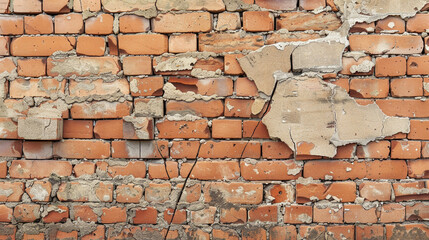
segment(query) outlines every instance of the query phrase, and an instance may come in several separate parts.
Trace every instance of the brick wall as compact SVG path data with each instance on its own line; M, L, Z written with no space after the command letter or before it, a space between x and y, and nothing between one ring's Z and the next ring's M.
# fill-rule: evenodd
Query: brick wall
M134 0L0 0L0 233L0 239L268 239L429 239L429 177L429 74L428 7L425 0L383 1L385 7L346 0ZM409 130L376 137L367 144L352 143L335 147L336 155L312 154L319 144L303 141L287 145L278 139L274 128L264 124L271 110L277 83L267 92L274 70L282 70L288 77L317 78L316 83L335 87L348 94L361 106L373 106L390 116L409 120ZM273 43L278 48L309 46L298 57L290 52L279 59L270 53L257 58L248 57L268 50ZM319 44L341 44L338 55ZM245 70L241 58L258 63ZM349 122L349 129L359 129L360 123ZM262 84L253 76L262 75ZM324 119L315 117L314 124ZM312 84L307 91L316 91ZM308 134L318 135L318 129Z

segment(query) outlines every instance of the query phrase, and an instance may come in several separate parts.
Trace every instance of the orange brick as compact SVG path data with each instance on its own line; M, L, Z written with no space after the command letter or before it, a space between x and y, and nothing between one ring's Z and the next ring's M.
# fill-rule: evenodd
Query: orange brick
M238 78L235 82L235 91L237 96L257 96L259 95L258 90L254 81L252 81L247 78Z
M17 139L18 137L18 123L11 118L2 118L1 116L0 121L0 130L1 128L0 134L0 138L5 139Z
M269 135L267 127L261 122L252 120L244 120L243 123L243 137L246 138L262 138L266 139L270 138ZM263 153L266 143L265 145L265 141L263 144Z
M410 133L408 134L408 138L411 139L416 139L429 140L429 135L428 137L429 131L429 121L421 120L410 120Z
M11 194L9 195L1 195L0 197L0 201L3 202L17 202L21 201L22 196L24 192L24 184L21 182L0 182L0 189L3 191L11 192Z
M0 205L0 222L11 222L12 220L13 209L8 207L5 205Z
M184 163L181 165L180 174L184 179L189 175L190 179L211 180L216 180L223 179L227 180L236 179L239 177L239 166L238 162L234 161L198 161L193 169L192 166L195 164L191 163ZM191 170L192 168L192 173L189 173Z
M52 55L55 51L62 51L66 52L73 49L76 41L74 37L56 36L21 36L23 37L14 38L11 43L10 47L11 55L16 56L48 56Z
M0 19L0 34L3 35L19 35L24 33L24 21L23 17L19 16L1 16Z
M169 200L171 191L171 184L169 183L149 183L149 186L145 188L145 200L151 203L163 203L168 200Z
M213 120L212 121L212 137L215 138L241 138L242 136L242 121L240 120L224 119L215 119Z
M243 54L226 54L224 57L224 64L225 74L235 75L239 75L244 74L243 69L242 71L241 67L238 62L237 59L243 57Z
M32 204L21 204L16 206L13 213L14 217L17 222L34 222L38 219L40 218L40 205Z
M149 164L148 169L149 178L152 179L168 179L178 177L178 162L168 161L164 164Z
M183 34L179 35L171 35L169 39L169 52L173 53L177 53L192 52L197 51L197 38L196 34Z
M73 169L73 170L75 177L80 177L86 175L91 175L95 173L95 164L91 162L81 162L83 163L76 164Z
M198 150L200 146L200 142L198 141L173 141L173 143L170 149L170 153L171 157L177 159L181 158L194 159L198 157L197 154Z
M358 78L360 79L351 79L350 84L350 96L358 98L385 98L388 96L389 92L389 79L375 79L377 78L369 79L364 79Z
M4 161L0 162L0 178L6 178L7 174L7 161Z
M13 1L13 12L16 13L27 13L31 14L40 13L42 12L42 1L38 0L15 0L17 1Z
M41 219L45 223L50 223L65 222L69 217L69 208L65 206L48 205L47 215Z
M367 239L373 237L379 238L383 239L385 235L384 234L384 229L383 225L360 225L356 226L356 240L362 240Z
M284 220L285 223L295 224L310 223L312 222L313 211L311 206L295 205L290 205L292 206L287 206L285 207Z
M57 92L64 93L65 86L65 82L60 82L55 79L28 79L30 80L22 79L17 79L9 84L11 89L10 92L10 96L13 98L23 98L27 96L38 97L49 97L49 95Z
M342 74L349 75L357 75L359 76L372 75L374 71L374 67L372 67L370 71L366 72L359 72L356 67L365 63L366 62L372 62L372 58L369 56L364 56L366 57L361 57L357 60L353 59L355 58L344 57L342 58L342 62L343 68L340 73ZM353 69L353 73L352 71Z
M69 162L65 161L36 160L14 160L10 167L9 172L12 178L24 178L28 179L31 178L35 178L39 179L46 178L51 176L51 174L55 174L61 177L70 176L72 172L72 166Z
M211 192L218 192L221 198L222 196L226 202L238 204L261 204L263 197L263 190L262 183L251 183L233 182L229 183L225 182L209 182L205 184L203 190L205 202L208 203L215 202L216 200L212 198ZM247 195L241 194L241 191L250 193Z
M85 20L85 34L102 35L107 35L113 33L113 21L114 19L112 15L108 14L100 14L100 15L89 18Z
M422 96L423 94L423 82L422 78L399 78L397 79L392 79L390 83L391 89L391 93L393 97L411 97Z
M144 54L151 55L160 55L168 51L168 38L166 35L156 34L145 34L143 35L119 35L118 37L119 51L124 54L141 55L139 54L146 55Z
M148 19L146 18L134 15L124 15L119 18L119 28L120 32L125 33L135 33L146 32L150 30L150 23Z
M142 78L136 77L134 77L130 79L131 94L133 96L159 96L163 94L163 91L164 81L163 77L146 77Z
M16 140L0 140L0 156L5 157L21 157L22 155L22 141Z
M179 90L184 93L191 91L197 94L200 94L206 96L217 95L218 97L222 97L229 96L233 94L233 80L227 77L215 78L198 79L194 78L183 78L169 77L169 83L173 84L177 90ZM222 65L223 67L223 62Z
M248 118L254 116L251 111L251 108L254 101L253 99L243 99L227 98L225 101L225 111L224 115L227 117L239 117ZM264 110L263 110L257 115L260 116L263 114Z
M429 29L429 22L428 24L429 18L429 14L416 14L415 16L407 20L407 32L415 32L419 33L424 32L427 30L425 29Z
M325 199L329 196L338 198L342 202L354 202L356 198L356 183L350 181L348 182L334 182L330 184L314 183L306 185L302 184L296 184L296 199L297 203L305 203L315 201L314 199L318 199L321 200Z
M115 158L150 158L154 159L167 158L169 157L168 151L168 147L167 145L168 141L159 140L157 141L116 141L112 142L112 157Z
M222 141L220 142L208 141L203 143L201 147L199 156L205 158L259 158L261 154L261 150L260 143L255 141L249 141L251 142L243 141Z
M123 120L99 120L95 122L94 133L95 138L108 139L119 139L123 138Z
M259 206L255 208L249 210L248 214L249 216L249 222L261 221L262 222L277 222L278 208L277 206L269 205L267 206Z
M417 54L423 52L423 42L421 36L415 36L407 35L409 36L397 35L349 35L350 47L350 51L363 51L368 52L371 54Z
M324 180L326 175L331 176L333 180L361 179L366 177L366 166L364 162L352 162L352 163L344 161L334 160L329 160L323 161L318 160L314 161L309 161L304 164L304 178L312 177L314 179L319 179Z
M147 207L144 209L136 209L135 211L135 215L133 219L133 223L136 224L156 224L157 222L157 216L158 212L155 208L151 207ZM176 217L175 215L175 219L177 219ZM186 210L185 213L186 215Z
M416 159L421 157L421 142L419 141L392 141L391 144L391 158L394 159Z
M39 58L35 59L19 59L17 60L18 66L17 71L18 69L18 74L19 76L30 77L36 77L45 76L46 74L46 59L44 58Z
M75 33L75 34L79 33L83 33L84 28L83 23L83 19L81 14L73 13L69 13L71 14L56 15L54 19L55 31L56 34L71 34Z
M404 222L405 220L405 207L400 204L396 203L387 203L389 204L384 204L381 209L380 220L380 222L384 223L393 222Z
M391 199L391 187L392 189L391 183L385 182L373 182L365 181L359 185L359 192L361 197L365 198L365 200L372 201L390 201Z
M371 142L368 144L364 146L358 146L356 150L356 154L358 158L372 158L381 159L388 158L390 151L390 143L387 141L380 141L376 142Z
M81 12L87 10L93 12L97 12L101 10L101 4L100 0L82 0L78 1L74 1L73 4L73 10L76 12Z
M195 224L213 224L216 212L216 207L214 207L210 206L210 207L200 210L196 211L191 211L191 222Z
M143 195L143 187L142 187L138 185L130 184L126 184L128 185L121 185L117 186L115 191L116 195L116 198L117 202L122 203L139 203Z
M241 223L245 223L247 220L247 210L244 208L221 208L220 211L220 222L223 223L237 223L235 224Z
M52 157L52 152L53 148L52 142L48 141L25 141L23 145L23 150L25 158L30 159L51 159Z
M376 68L375 75L378 77L389 77L406 75L406 59L403 57L392 57L390 58L376 58Z
M343 209L344 209L341 204L333 204L325 208L323 205L320 205L316 204L313 209L313 222L324 223L342 223L343 221Z
M298 4L297 5L298 0L279 1L277 0L255 0L255 4L263 8L275 10L295 10Z
M126 208L114 207L110 207L112 208L104 208L102 209L103 213L101 216L101 223L105 224L114 223L126 222L127 216L126 212Z
M272 159L286 159L290 158L293 154L293 152L285 143L281 142L263 142L262 147L262 156L263 158Z
M109 50L109 54L118 56L119 54L117 39L116 35L109 35L107 38L108 46Z
M122 103L118 102L95 101L90 103L76 103L72 105L70 111L72 118L77 119L89 119L110 118L121 118L130 115L132 106L132 102L128 102L126 101Z
M256 50L264 45L264 41L262 36L256 36L248 35L242 36L238 33L210 33L208 34L199 34L199 51L206 51L218 53L238 51L249 50Z
M214 100L208 101L200 100L196 100L192 102L188 102L169 100L166 105L166 114L189 114L190 111L194 115L205 117L218 117L223 115L224 111L224 106L222 100Z
M93 121L87 120L64 120L63 123L63 138L93 138Z
M9 10L10 0L4 0L0 1L0 13L9 13Z
M326 12L317 14L310 13L304 12L289 12L280 14L280 17L276 19L276 29L278 30L282 29L286 29L290 31L301 31L312 30L317 31L324 30L328 30L332 31L337 29L341 26L341 22L335 14Z
M295 190L293 186L289 184L277 184L269 186L268 191L268 196L272 199L274 199L270 202L275 203L290 203L294 202L294 198Z
M152 73L152 59L148 56L129 56L124 58L123 59L123 64L124 74L127 75L151 75Z
M243 29L246 31L252 32L267 31L273 31L274 29L274 18L273 14L267 11L247 11L243 13Z
M425 75L429 74L429 69L428 71L429 63L429 56L425 55L416 57L410 56L407 61L407 74L410 75Z
M383 160L385 161L373 160L375 161L367 162L367 178L370 179L405 179L407 176L407 165L405 161L399 160Z
M326 1L324 0L299 0L299 5L300 9L307 10L314 10L318 8L324 8L326 5Z
M362 207L364 206L358 205L345 205L344 208L344 222L349 223L358 223L356 222L363 223L376 223L377 221L377 217L376 208L372 208L366 209Z
M10 41L10 37L8 37L0 36L0 56L7 56L9 55Z
M98 140L64 140L60 142L55 142L53 147L54 149L54 155L64 158L78 158L97 159L101 159L110 157L110 143Z
M110 176L114 178L114 177L119 176L132 176L135 178L145 178L146 174L146 163L141 161L136 161L134 162L130 162L126 165L122 166L118 165L119 166L109 166L107 171L109 175Z
M65 13L70 12L70 10L68 6L68 0L43 0L43 11L49 13Z
M254 164L241 161L241 174L244 179L249 180L289 180L296 179L300 177L302 173L302 168L298 165L292 160L288 160L284 161L259 161Z
M210 131L208 127L208 120L184 121L171 121L165 120L162 122L158 122L156 125L159 132L158 136L162 138L166 138L170 139L175 138L210 138Z
M76 50L77 54L81 55L96 56L103 56L106 48L105 39L101 37L83 36L79 36L77 39L77 45Z
M405 32L405 21L399 17L390 16L376 22L376 32L379 33L384 31L388 32L403 33Z
M159 14L154 18L152 20L152 32L166 33L187 32L209 32L212 28L212 17L210 13L206 12L194 12L190 13L181 13L173 14L171 13Z
M416 117L418 118L429 117L429 102L425 101L410 99L385 99L381 100L377 100L376 103L386 115L392 116L409 117Z
M395 200L398 202L402 201L417 200L427 200L429 199L428 188L424 181L414 181L416 182L397 183L393 183L393 188L395 196Z
M218 14L218 18L215 29L218 31L233 30L240 29L241 27L241 22L239 13L229 12L223 12Z

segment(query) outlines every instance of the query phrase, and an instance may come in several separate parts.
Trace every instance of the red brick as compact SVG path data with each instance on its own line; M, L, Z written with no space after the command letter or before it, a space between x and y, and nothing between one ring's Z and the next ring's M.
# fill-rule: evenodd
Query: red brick
M385 98L388 96L389 92L389 79L363 79L360 78L356 79L351 79L350 84L350 96L358 98Z
M47 215L42 218L42 221L45 223L50 223L65 222L69 217L69 208L65 206L48 205L47 210Z
M7 165L7 161L3 161L1 162L0 163L0 178L6 178L7 174L7 169L8 169Z
M30 77L36 77L45 76L46 74L46 59L19 59L17 60L18 66L17 70L19 76Z
M263 8L275 10L295 10L297 6L297 0L289 0L285 1L277 0L255 0L255 4Z
M200 144L200 141L173 141L173 143L170 149L170 155L172 158L179 159L181 158L194 159L198 157L197 154Z
M365 176L369 179L405 179L407 176L407 166L405 161L399 160L383 160L385 161L373 160L375 161L367 162L367 176Z
M238 204L261 204L263 197L263 187L261 183L247 183L233 182L229 183L223 182L210 182L205 184L203 190L205 202L208 203L215 201L211 196L214 194L218 194L220 198L222 198L226 202Z
M168 38L166 35L156 34L145 34L143 35L118 35L118 44L120 53L127 54L138 55L142 54L143 55L160 55L168 51Z
M91 162L83 162L75 165L73 169L74 175L75 177L79 177L87 175L91 175L95 173L95 164Z
M273 31L274 29L274 18L273 14L267 11L247 11L243 13L243 29L248 32Z
M427 225L423 224L398 224L392 225L394 224L390 225L385 225L385 236L387 240L392 240L396 238L409 239L414 239L412 238L421 239L425 239L429 238L429 229Z
M116 166L109 166L108 170L107 171L109 175L110 176L114 178L114 177L119 176L132 176L135 178L145 178L146 174L146 163L142 161L138 161L134 162L130 162L127 164L123 166L120 165Z
M120 32L125 33L135 33L146 32L150 30L150 23L148 19L146 18L134 15L124 15L119 18L119 28Z
M117 223L126 222L127 219L126 208L115 207L111 207L109 208L104 208L102 209L103 213L101 216L101 223L106 224L113 223Z
M95 138L108 139L118 139L123 138L123 120L97 120L94 128L94 132Z
M28 96L35 97L48 97L52 94L57 92L60 93L64 93L65 87L65 81L61 82L55 79L40 79L32 78L28 80L26 79L16 79L10 83L10 96L13 98L23 98Z
M429 74L428 68L429 66L429 56L423 55L424 56L413 57L415 56L410 56L407 61L407 74L410 75L425 75Z
M115 191L116 197L116 201L119 203L139 203L143 195L143 187L142 187L138 185L130 184L126 184L128 185L121 185L117 186Z
M368 144L364 146L357 146L356 153L357 157L360 158L366 158L383 159L388 158L390 151L390 142L386 141L379 141L375 142L371 142Z
M206 34L199 34L199 51L205 51L218 53L238 51L249 50L256 50L264 45L264 41L262 36L258 36L248 35L242 36L238 33L208 33Z
M428 188L425 182L426 181L418 181L414 182L398 183L393 183L393 188L395 196L395 200L398 202L403 201L415 200L419 201L424 200L429 200L429 195Z
M429 23L428 25L429 18L429 14L416 14L415 16L407 20L407 32L414 32L421 33L426 31L426 29L429 29Z
M360 205L344 205L344 222L349 223L358 223L356 222L363 223L376 223L377 221L377 211L375 207L367 209Z
M268 198L272 199L271 202L274 203L279 203L290 202L288 203L294 202L294 195L295 191L293 186L289 184L276 184L268 187Z
M310 238L319 239L323 239L326 233L325 226L318 225L312 226L305 225L301 225L299 228L299 238L297 239L312 239Z
M177 224L183 224L187 222L187 213L185 209L177 209L174 215L174 219L172 219L173 217L174 210L175 209L169 208L168 209L164 211L164 219L167 223L172 224L170 223Z
M199 183L194 184L196 185L186 187L184 190L183 195L184 193L182 200L181 198L181 202L191 203L199 201L199 200L201 196L201 184ZM182 189L183 189L183 184L181 183L177 185L177 188Z
M237 232L235 230L231 229L226 230L222 229L213 229L212 231L212 235L214 239L225 240L239 240L239 236Z
M349 35L350 47L350 51L363 51L368 52L371 54L415 54L423 52L423 42L421 36L390 35Z
M251 240L266 239L266 234L267 234L265 229L261 227L256 227L248 226L250 227L243 228L242 231L242 240Z
M220 222L223 223L231 223L235 224L246 223L247 221L247 212L246 208L237 208L231 207L233 208L221 208L220 211Z
M356 197L356 184L353 182L334 182L329 184L316 183L305 185L301 184L297 184L296 189L296 198L297 203L304 203L312 201L310 198L314 197L320 200L326 199L329 195L337 198L342 202L354 202Z
M239 165L237 161L197 161L194 167L194 163L182 163L180 170L180 174L182 178L186 178L189 174L190 179L209 180L221 180L219 179L226 180L237 179L240 175L240 169ZM189 173L191 170L192 169L192 173Z
M285 143L281 142L263 142L262 147L262 156L263 158L272 159L289 159L293 154L293 152Z
M421 157L421 142L419 141L392 141L391 144L391 158L394 159L416 159Z
M79 0L81 1L77 1L73 2L73 10L76 12L81 12L87 10L93 12L97 12L101 10L101 4L100 0Z
M3 35L20 35L24 33L24 21L23 17L19 16L1 16L0 19L0 34Z
M25 158L30 159L48 159L52 158L53 154L53 146L52 142L48 141L25 141L23 145L23 150Z
M405 207L400 204L396 203L387 203L389 204L384 204L381 209L380 220L380 222L386 223L391 222L401 222L405 221Z
M100 225L99 224L93 232L86 235L82 236L82 240L100 240L104 239L105 235L105 226Z
M381 225L358 225L360 226L356 226L356 240L363 240L368 239L373 237L375 238L384 239L384 227Z
M429 160L425 159L421 159L419 160L409 160L408 163L408 176L411 178L428 178L429 174Z
M261 154L261 147L259 142L253 141L248 142L246 141L224 141L218 142L212 141L208 141L203 143L201 147L199 157L208 158L260 158Z
M22 155L22 148L23 144L22 141L16 140L0 140L0 156L3 157L21 157Z
M222 100L210 100L212 101L197 100L190 102L176 101L172 100L167 102L166 107L166 114L174 115L175 114L187 114L191 113L198 116L205 117L218 117L223 115L224 110L224 106Z
M343 221L343 211L344 209L341 204L332 204L328 206L318 205L316 204L313 209L313 222L324 223L342 223Z
M132 107L132 102L118 102L95 101L88 103L77 103L73 104L70 110L72 118L77 119L86 119L119 118L130 115Z
M85 32L86 34L99 35L105 35L112 34L113 32L113 23L114 19L112 15L106 14L102 14L89 18L85 20Z
M65 161L39 160L41 161L35 160L14 160L11 165L9 171L11 178L27 178L25 179L35 178L40 179L49 177L53 174L62 177L66 176L70 176L72 172L72 166L69 162Z
M376 22L376 32L379 33L384 31L387 32L404 33L405 31L405 21L399 17L391 16L390 16Z
M252 163L248 163L244 161L241 162L241 174L244 179L249 180L289 180L296 179L301 176L301 167L297 163L292 160L285 161L259 161L253 164Z
M43 11L49 13L65 13L70 12L70 10L68 6L68 0L43 0Z
M13 213L14 217L17 222L34 222L38 219L40 218L40 205L30 204L21 204L16 206Z
M235 75L239 75L244 74L243 70L242 70L240 65L237 60L238 59L244 56L243 54L226 54L224 57L224 64L225 74ZM251 93L257 92L256 86L252 86L248 87L246 84L251 82L246 78L238 78L235 82L235 88L238 96L250 96L246 93L250 90Z
M215 119L213 120L212 121L212 137L215 138L241 138L242 136L242 121L240 120L226 119Z
M414 221L416 220L421 221L425 221L429 220L429 208L427 207L427 203L422 202L420 203L414 203L414 205L408 206L407 204L406 209L406 220L409 221Z
M386 182L373 182L365 181L359 185L359 192L361 197L365 198L365 200L372 201L390 201L391 199L391 189L392 187L390 183Z
M145 188L145 200L151 203L163 203L168 200L169 200L171 191L171 184L169 183L149 183L149 186Z
M163 77L158 77L154 76L156 77L132 77L130 80L131 95L134 96L161 96L163 93L164 80Z
M250 209L248 214L249 216L249 222L261 221L262 222L277 222L278 219L277 214L278 216L278 207L276 206L271 205L265 206L262 205L252 209Z
M101 37L85 36L79 36L77 39L77 45L76 50L77 54L81 55L96 56L103 56L105 51L105 39Z
M267 127L261 122L252 120L244 120L243 123L243 137L246 138L262 138L266 139L270 138L269 136ZM264 152L264 147L266 144L266 142L264 142L263 145L263 154Z
M196 211L191 211L191 222L198 225L203 224L213 224L216 212L217 207L210 206L208 208Z
M13 12L16 13L31 13L29 14L41 13L42 11L42 1L38 0L16 0L18 1L13 1Z
M208 127L208 120L184 121L171 121L165 120L162 122L158 122L156 125L159 132L158 136L162 138L166 138L170 139L175 138L210 138L210 131Z
M93 138L93 121L89 120L64 120L63 123L63 138Z
M10 47L11 55L16 56L51 56L54 52L59 51L67 52L73 49L76 41L74 37L56 36L21 36L12 40Z
M157 222L157 216L158 212L156 209L156 208L151 207L147 207L144 209L136 209L135 211L135 215L133 218L133 223L136 224L156 224Z
M271 227L269 231L270 239L271 240L293 239L297 239L297 232L295 226L289 225L287 226L275 226Z
M206 12L194 12L190 13L181 13L173 14L171 13L159 14L154 18L152 20L152 32L166 33L187 32L209 32L212 28L212 17L210 13Z
M30 234L24 233L23 238L21 239L26 240L42 240L46 239L43 237L45 236L44 233L34 234Z
M376 69L375 73L376 77L386 77L401 76L406 75L406 59L403 57L395 57L385 58L380 57L376 58Z
M178 177L179 173L178 166L178 162L168 161L164 164L158 164L154 163L149 164L148 169L149 179L167 179L174 178Z
M123 58L123 66L124 74L127 75L151 75L152 73L152 59L148 56L131 56Z
M324 0L299 0L299 5L300 9L307 10L314 10L318 8L324 8L326 5L326 1Z
M392 79L390 83L391 89L391 95L394 97L411 97L422 96L423 94L423 83L422 78L398 78L396 79Z
M83 19L81 14L73 13L69 13L71 14L56 15L54 19L54 29L56 34L78 34L83 33L84 29L83 23Z
M278 19L277 17L276 24L276 30L285 29L291 31L301 31L312 30L317 31L324 30L328 30L332 31L337 29L341 26L341 22L339 18L333 13L324 12L322 13L316 14L304 12L290 12L286 13L282 13Z
M97 216L94 212L91 206L81 205L73 205L72 208L73 210L74 220L76 220L80 218L82 221L89 222L97 222L98 217Z
M304 166L304 178L312 177L314 179L325 179L325 176L331 176L333 181L334 180L360 179L361 179L366 177L366 166L364 162L358 162L356 161L351 163L344 161L322 161L316 160L318 161L307 161Z
M24 192L24 184L21 182L0 182L0 190L3 192L7 193L11 193L10 195L8 194L4 195L0 195L0 201L3 202L17 202L21 201L21 198Z
M169 52L174 53L194 52L197 51L197 38L196 34L182 34L180 35L171 35L169 38Z
M218 31L233 30L235 30L241 28L241 24L240 15L239 13L229 12L223 12L218 14L218 17L215 29Z
M54 142L54 155L64 158L76 158L97 159L101 159L110 157L110 143L98 140L64 140L60 142Z
M254 116L252 113L251 108L255 100L251 99L244 99L228 98L226 99L225 100L225 113L224 113L226 117L237 117L248 118ZM263 110L257 115L259 116L263 114L264 110ZM265 109L266 107L262 108Z
M332 237L333 240L348 239L354 239L355 233L355 229L353 225L340 225L336 226L327 226L327 235Z
M13 209L8 207L5 205L0 205L0 222L11 222L12 220ZM1 238L1 234L0 236Z

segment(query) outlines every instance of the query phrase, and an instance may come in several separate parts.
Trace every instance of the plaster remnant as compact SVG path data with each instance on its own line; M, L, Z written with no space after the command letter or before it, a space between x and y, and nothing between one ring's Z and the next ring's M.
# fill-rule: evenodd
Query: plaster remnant
M35 201L45 201L46 197L48 197L50 195L49 192L47 192L45 188L44 188L39 184L34 184L30 189L30 195L32 195L32 200Z
M342 69L342 55L345 48L344 44L337 42L313 42L308 44L299 46L293 51L292 55L293 71L308 71L329 72L338 71Z
M50 70L51 73L56 74L63 76L69 76L76 75L85 76L105 74L115 74L119 73L120 69L119 63L118 59L110 57L83 57L71 56L66 58L56 58L48 59L48 65L52 64L53 66Z
M25 118L18 118L18 137L28 140L57 140L62 139L63 127L63 119L36 118L29 117Z
M357 61L361 58L367 56L364 51L349 51L351 52L347 52L342 55L345 57L352 58L356 61Z
M251 109L252 115L256 115L260 113L263 109L265 105L266 101L264 99L260 98L256 98L251 107Z
M164 72L171 71L192 70L194 65L197 61L198 59L194 57L173 57L161 62L160 62L154 67L155 71L159 71Z
M268 46L260 49L260 50L250 53L244 57L239 59L238 60L242 69L245 71L248 78L254 81L259 91L267 95L271 95L275 84L275 78L272 73L278 71L285 72L289 72L291 69L291 61L290 56L295 48L295 46L286 46L282 49L280 49L275 46Z
M410 123L408 118L387 117L376 104L372 104L364 106L357 104L355 100L349 96L345 90L338 86L323 81L319 78L299 77L290 77L279 83L271 105L271 109L262 120L267 127L271 137L280 139L293 149L295 145L307 144L311 148L305 154L334 157L336 153L336 147L352 143L357 143L363 145L375 140L390 136L399 132L408 133L410 129Z
M188 102L191 102L195 100L202 100L207 101L218 98L216 94L208 96L206 96L189 91L185 93L179 90L177 90L175 86L171 83L166 83L163 88L164 92L164 93L163 97L166 99L170 99Z
M135 102L134 111L133 115L137 117L154 117L159 118L164 116L164 114L163 99L157 98L155 99L150 99L147 101L137 101Z
M357 65L352 65L350 69L350 72L353 73L357 73L357 72L361 73L365 73L370 72L375 65L372 61L366 60L364 60L361 64Z

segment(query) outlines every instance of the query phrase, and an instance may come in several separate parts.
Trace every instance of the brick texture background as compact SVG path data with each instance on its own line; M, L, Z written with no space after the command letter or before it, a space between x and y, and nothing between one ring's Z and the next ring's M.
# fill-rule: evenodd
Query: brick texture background
M254 82L247 78L237 60L251 51L273 43L305 41L321 38L342 26L341 14L331 0L212 0L208 1L138 0L0 0L0 209L0 239L229 239L339 239L429 239L429 179L429 75L429 36L429 7L424 7L413 17L390 16L371 23L358 23L351 28L341 71L324 75L324 80L342 87L363 106L374 102L389 116L410 117L410 132L364 145L350 144L339 148L336 156L331 159L305 154L305 146L296 154L285 144L270 138L267 129L260 121L264 113L252 114L252 105L259 94ZM364 73L349 70L366 60L376 65ZM357 59L347 56L348 51L362 51L364 55ZM191 63L175 62L176 56L190 56ZM394 46L390 52L383 51L380 46Z

